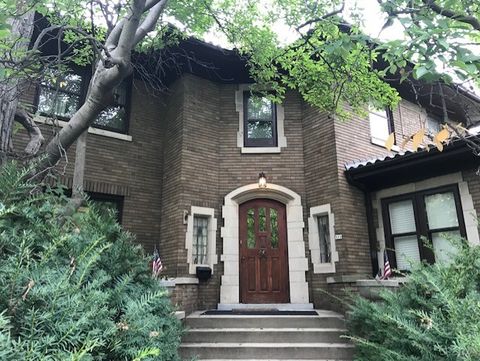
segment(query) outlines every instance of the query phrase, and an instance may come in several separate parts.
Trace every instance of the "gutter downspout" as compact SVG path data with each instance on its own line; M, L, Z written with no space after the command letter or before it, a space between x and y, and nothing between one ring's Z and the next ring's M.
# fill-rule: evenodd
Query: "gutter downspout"
M378 262L378 253L377 245L376 232L373 221L373 209L371 196L370 192L365 190L364 192L366 209L367 225L369 238L370 250L372 269L372 276L375 277L378 273L379 269Z

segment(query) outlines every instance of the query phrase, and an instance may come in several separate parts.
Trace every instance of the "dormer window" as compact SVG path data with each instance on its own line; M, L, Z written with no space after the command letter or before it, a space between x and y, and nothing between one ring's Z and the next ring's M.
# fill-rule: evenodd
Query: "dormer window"
M277 147L277 125L276 108L274 103L266 97L248 92L244 92L244 147Z

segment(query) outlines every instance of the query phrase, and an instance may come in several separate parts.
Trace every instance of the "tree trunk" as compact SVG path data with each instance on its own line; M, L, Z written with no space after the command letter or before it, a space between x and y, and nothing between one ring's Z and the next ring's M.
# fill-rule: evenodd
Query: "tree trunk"
M0 166L6 161L7 157L13 150L12 142L13 124L18 103L18 98L21 91L21 79L14 77L0 82ZM12 27L11 34L12 39L18 39L12 49L12 53L15 55L21 54L28 49L28 45L33 31L34 11L29 11L22 16L11 20ZM26 4L20 2L17 8L21 14L21 8Z
M72 198L80 202L83 198L83 193L84 189L83 187L85 170L86 156L86 149L88 129L79 136L76 143L76 147L75 160L73 181L72 192Z

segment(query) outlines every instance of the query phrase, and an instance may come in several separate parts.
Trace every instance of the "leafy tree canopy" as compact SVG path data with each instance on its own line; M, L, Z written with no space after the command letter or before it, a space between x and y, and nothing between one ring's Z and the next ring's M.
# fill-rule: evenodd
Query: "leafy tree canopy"
M0 5L0 76L4 79L19 77L40 77L47 67L57 67L71 55L66 53L43 59L36 49L55 30L67 43L81 45L74 48L74 60L78 63L96 63L91 85L92 99L108 92L131 72L130 58L132 50L145 51L166 47L171 39L168 25L172 24L179 30L176 35L202 37L208 34L220 34L247 59L251 75L261 89L274 90L276 98L282 98L288 88L298 90L308 103L345 118L346 104L356 112L362 112L366 103L394 107L399 101L398 93L386 81L409 82L414 89L420 79L424 82L469 85L479 81L480 57L479 45L480 39L479 4L469 0L386 0L359 2L358 6L381 6L384 15L385 27L402 25L404 32L398 39L379 42L362 33L362 13L357 6L347 6L343 0L275 0L267 1L245 0L241 1L223 0L120 0L116 1L52 0L21 1L5 0ZM48 18L53 27L51 32L44 32L31 50L13 45L19 42L12 25L28 11L36 11ZM87 107L77 116L81 125L69 134L60 134L53 145L47 147L52 164L60 155L55 150L60 142L66 149L94 119L103 106L98 109L94 106ZM286 28L293 36L294 41L284 42Z

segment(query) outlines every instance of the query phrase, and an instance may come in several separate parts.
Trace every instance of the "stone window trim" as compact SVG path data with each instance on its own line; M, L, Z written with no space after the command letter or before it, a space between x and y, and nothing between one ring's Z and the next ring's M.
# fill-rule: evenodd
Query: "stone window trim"
M134 141L131 135L130 135L102 129L95 127L88 127L88 133L109 138L130 142ZM35 115L34 120L36 123L50 125L54 125L63 128L69 123L67 121L57 120L52 120L52 118L47 117L39 115Z
M187 226L185 242L185 247L187 250L187 261L189 265L189 274L196 274L196 266L207 266L211 268L213 275L214 269L214 265L217 265L218 257L216 253L216 243L217 223L217 219L214 215L214 208L191 206L191 209L187 219ZM207 247L207 262L204 264L196 264L192 262L193 252L193 231L194 217L197 216L208 217L208 225L207 232L208 230Z
M284 121L285 117L284 112L284 107L280 104L276 104L276 120L277 146L273 147L247 147L244 143L244 104L244 92L249 91L251 84L240 84L237 91L235 93L235 100L236 110L239 115L239 124L237 134L237 147L241 148L241 153L251 154L272 153L280 153L282 148L287 147L287 140L284 134Z
M310 214L308 220L308 228L309 246L311 255L311 259L314 269L314 273L335 273L336 271L335 263L339 261L338 252L336 251L335 236L335 221L334 214L331 210L331 204L325 204L310 208ZM322 263L320 256L320 243L317 220L317 216L323 216L328 215L331 255L329 263Z
M450 185L457 185L459 193L462 212L465 228L466 237L470 244L475 245L480 245L480 236L478 228L478 223L477 214L473 203L473 199L469 190L468 183L464 180L461 172L457 172L441 176L434 177L421 181L417 182L380 190L372 194L372 203L378 222L378 226L376 229L376 238L378 242L378 251L377 255L379 269L383 269L383 253L385 249L385 228L382 213L382 199L400 195L432 189Z

